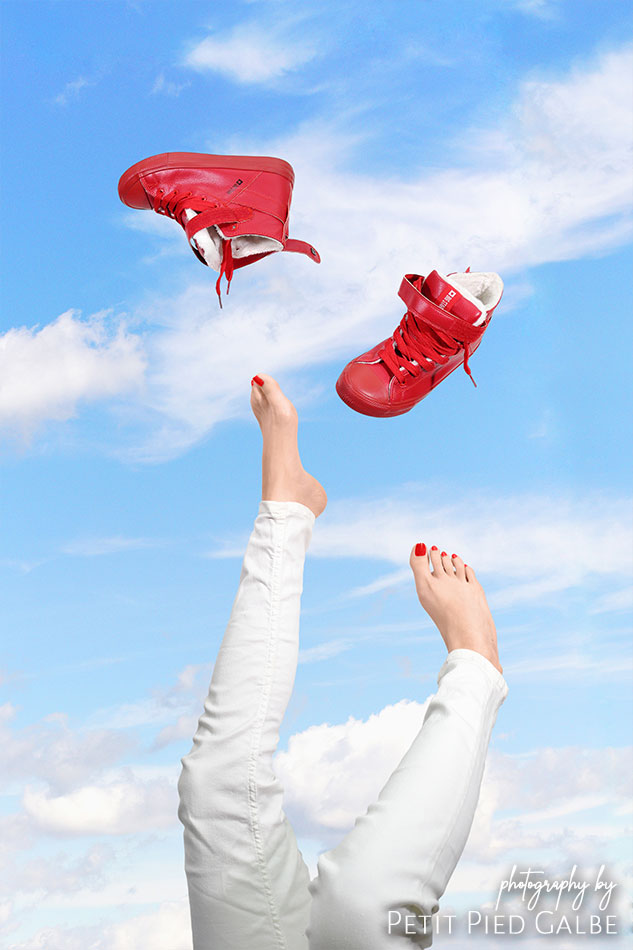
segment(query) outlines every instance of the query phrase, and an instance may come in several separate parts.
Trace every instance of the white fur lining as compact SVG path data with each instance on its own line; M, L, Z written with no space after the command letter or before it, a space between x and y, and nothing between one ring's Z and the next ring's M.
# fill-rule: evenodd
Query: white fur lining
M222 242L225 236L217 225L208 228L204 228L194 234L191 240L202 255L207 265L216 271L220 271L222 260ZM271 238L258 235L240 235L232 239L232 254L234 258L238 258L273 251L283 251L283 244ZM185 214L187 221L195 217L197 212L187 209Z
M503 292L503 283L499 275L493 272L472 273L468 272L447 276L441 275L445 281L456 289L480 310L481 316L472 324L476 326L485 321L487 312L497 305Z

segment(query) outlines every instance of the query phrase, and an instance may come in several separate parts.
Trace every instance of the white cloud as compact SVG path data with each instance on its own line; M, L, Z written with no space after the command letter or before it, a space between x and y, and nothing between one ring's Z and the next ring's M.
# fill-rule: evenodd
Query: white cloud
M411 549L418 540L455 551L474 567L480 577L493 579L496 587L488 599L498 609L532 601L545 602L562 590L595 584L604 585L598 601L602 610L626 608L625 594L618 590L612 602L605 597L604 586L621 584L633 571L633 556L629 535L632 499L610 498L601 494L567 497L527 494L492 496L470 492L467 501L441 500L437 488L409 483L391 492L389 497L351 498L332 501L316 524L309 554L314 557L367 559L389 562L399 567L349 592L349 597L362 597L413 582L408 562ZM229 537L216 553L216 557L242 555L246 538L240 543Z
M0 558L0 566L17 571L20 573L27 574L43 564L49 559L45 558L35 559L30 560L14 558Z
M198 71L210 71L219 73L232 80L241 83L264 83L283 76L314 58L316 49L314 45L285 30L272 28L265 22L240 23L230 33L211 35L195 45L186 56L184 64Z
M575 747L537 749L518 755L505 755L494 749L490 754L478 809L464 857L463 875L470 873L473 864L478 865L480 874L492 885L499 874L499 859L514 860L529 864L531 860L571 867L572 863L617 863L619 842L630 833L626 816L621 814L621 805L629 799L628 791L633 750L629 748L584 749ZM453 886L458 889L465 884L459 866ZM625 869L618 865L618 872L621 877Z
M633 609L633 587L629 586L622 589L606 594L596 601L592 609L592 613L602 613L629 610Z
M26 942L20 941L7 944L7 950L95 950L99 945L93 941L97 938L97 928L82 928L47 927L32 935Z
M68 82L62 91L54 98L53 102L58 105L62 106L66 106L68 102L78 96L82 89L95 84L95 80L81 76L76 79Z
M69 542L63 546L62 553L73 556L88 557L107 555L132 550L144 549L154 547L161 543L155 539L145 538L130 538L119 536L101 538L79 539Z
M488 889L498 882L500 863L519 853L521 861L560 861L563 868L568 858L601 864L608 861L626 829L627 814L621 809L629 800L629 781L633 750L629 748L586 749L566 747L537 749L518 755L507 755L494 748L490 752L480 800L462 865L458 868L450 891ZM275 769L285 791L286 809L300 837L315 839L331 848L375 799L422 726L426 704L403 701L361 721L352 717L345 723L316 725L292 736L286 750L277 754ZM473 887L474 874L479 882Z
M160 73L157 77L151 90L152 94L163 94L172 97L178 97L182 92L186 88L191 84L187 82L179 83L166 79L164 73Z
M18 782L23 779L42 779L58 790L65 790L98 774L106 767L117 762L135 746L135 741L128 736L111 729L97 729L73 730L68 725L66 716L62 714L52 714L33 724L22 728L12 728L12 721L17 711L9 702L0 707L0 741L3 761L2 776L3 783Z
M584 654L577 650L572 652L561 654L549 654L512 661L504 666L505 674L514 678L520 676L532 676L536 673L546 677L563 675L566 679L578 681L582 678L586 677L593 681L605 677L622 676L628 678L633 672L633 659L628 642L625 642L625 652L611 648L607 656L597 656Z
M72 894L84 889L95 890L104 883L104 871L114 858L114 853L111 848L100 844L94 844L78 858L73 859L63 852L58 853L51 857L37 856L21 864L14 859L7 864L1 876L4 880L3 889L5 893L31 894L37 892L41 894Z
M160 695L140 698L131 702L121 703L115 706L98 710L90 716L90 725L94 727L124 730L147 725L160 725L166 723L172 724L175 719L189 709L190 699L184 699L182 705L164 701Z
M504 3L509 3L517 8L520 12L543 19L552 19L558 12L559 0L503 0Z
M26 849L42 834L60 836L121 835L174 827L176 823L178 767L120 766L121 761L139 746L138 737L126 730L148 725L165 725L154 737L151 751L193 736L212 668L211 664L184 667L172 686L154 690L150 698L95 712L81 729L69 728L66 715L56 713L20 729L14 723L17 710L10 702L0 706L0 742L3 762L2 783L7 795L22 796L23 810L1 820L0 871L4 856L19 847ZM68 865L69 882L74 871Z
M197 713L182 714L176 718L163 728L157 735L151 748L158 749L162 748L174 742L179 742L186 739L191 740L196 730L199 717L201 713L201 704Z
M597 67L588 72L584 61L577 63L568 76L560 80L533 79L525 82L514 110L522 131L523 146L528 155L545 164L552 173L572 172L567 191L574 191L575 175L586 172L590 164L597 161L600 176L611 167L615 179L625 171L627 154L631 149L631 132L626 127L626 92L633 91L633 77L630 70L633 50L629 44L620 50L604 53ZM605 191L603 180L599 195L588 197L584 212L595 210L610 195L613 202L612 209L617 211L617 196L621 183L613 181L614 192Z
M333 658L350 649L354 646L358 644L358 640L354 640L343 638L322 643L313 647L299 650L298 663L303 664L317 662Z
M187 901L174 901L162 905L157 912L143 915L111 927L106 935L103 950L140 950L140 948L150 947L154 950L190 950L192 939L189 907Z
M405 583L411 583L411 576L410 567L392 572L381 576L368 584L365 584L350 590L348 596L352 598L369 596L379 592L397 587Z
M16 813L0 816L0 866L12 866L15 852L28 850L33 845L33 834L29 819L23 814Z
M388 706L365 721L350 717L346 723L335 725L324 724L312 727L291 737L287 749L276 756L275 770L285 790L285 807L299 836L327 838L350 827L355 819L376 797L421 727L426 705L404 700L397 704Z
M145 725L167 725L156 740L158 747L167 744L166 737L172 736L169 741L184 737L181 732L185 724L190 724L195 713L200 716L203 701L206 696L213 667L212 663L187 665L178 675L175 684L167 687L154 689L151 695L143 697L133 702L122 703L112 707L97 710L90 716L89 723L92 728L123 730ZM193 736L195 729L188 734Z
M183 243L181 230L175 226L173 220L166 216L155 214L142 214L138 210L130 211L119 210L119 219L126 228L160 239L163 243L170 241L173 245L173 250L169 249L171 253L179 252L183 258L190 260L190 250L188 250L186 241Z
M40 328L13 328L0 336L0 427L28 436L45 421L65 421L75 416L80 402L109 399L137 389L142 381L145 365L140 337L128 333L123 321L110 326L107 315L97 314L83 321L75 311L67 311L50 324Z
M186 900L164 902L155 910L117 923L96 927L53 927L40 930L25 941L15 942L8 945L7 950L151 950L191 950L192 942L189 906Z
M111 835L134 834L144 831L174 826L176 822L177 806L177 793L173 783L165 779L158 779L145 781L131 774L122 780L105 783L81 786L61 795L53 795L48 789L26 786L23 797L24 810L38 830L49 834L69 836L80 835Z

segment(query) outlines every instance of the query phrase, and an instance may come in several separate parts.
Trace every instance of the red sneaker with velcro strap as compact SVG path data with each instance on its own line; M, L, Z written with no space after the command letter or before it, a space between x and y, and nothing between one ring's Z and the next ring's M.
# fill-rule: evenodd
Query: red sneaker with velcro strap
M200 260L220 273L216 287L221 304L220 284L225 274L229 288L234 269L250 264L277 251L301 252L316 262L321 261L318 252L309 243L288 239L288 220L295 174L290 164L278 157L226 156L184 152L156 154L132 166L121 177L118 188L121 201L132 208L150 209L174 219L183 227L193 251Z
M337 393L349 407L366 415L381 417L395 416L409 411L448 375L462 364L470 377L469 358L479 345L503 291L502 279L495 273L472 273L468 271L444 276L433 270L427 277L411 274L404 277L398 294L408 309L393 335L345 366L336 384Z

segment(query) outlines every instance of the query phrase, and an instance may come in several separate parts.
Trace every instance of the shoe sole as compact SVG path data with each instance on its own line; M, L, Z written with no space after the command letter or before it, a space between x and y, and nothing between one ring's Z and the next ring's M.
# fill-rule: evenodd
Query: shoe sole
M344 403L353 410L361 414L372 417L381 418L391 417L404 414L410 411L417 403L407 408L394 411L385 411L384 407L377 405L374 407L370 407L365 403L361 403L356 400L353 392L346 388L339 378L336 383L336 392Z
M172 168L215 168L257 170L281 175L294 185L294 170L289 163L281 159L270 157L212 155L204 153L174 152L172 153L162 153L143 160L133 165L121 176L118 187L119 195L124 202L123 193L139 181L143 174L158 172Z

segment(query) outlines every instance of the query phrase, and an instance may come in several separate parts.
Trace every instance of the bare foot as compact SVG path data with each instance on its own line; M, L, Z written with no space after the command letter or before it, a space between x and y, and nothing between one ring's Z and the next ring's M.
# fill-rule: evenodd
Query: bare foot
M262 432L263 440L262 478L262 499L274 501L296 501L311 509L317 518L326 507L327 497L322 485L303 468L299 454L297 438L298 420L296 409L283 393L277 382L270 375L260 374L252 380L251 405Z
M497 649L496 628L489 609L483 589L479 583L472 568L464 563L459 556L451 556L433 546L427 556L426 545L416 545L412 552L410 561L420 602L438 628L449 652L456 649L469 649L481 654L502 672Z

